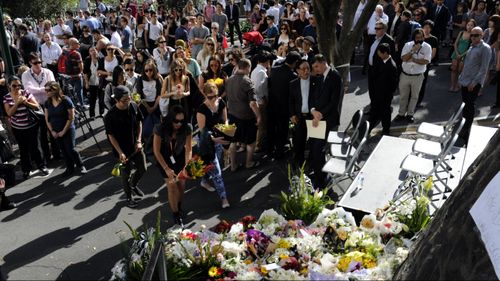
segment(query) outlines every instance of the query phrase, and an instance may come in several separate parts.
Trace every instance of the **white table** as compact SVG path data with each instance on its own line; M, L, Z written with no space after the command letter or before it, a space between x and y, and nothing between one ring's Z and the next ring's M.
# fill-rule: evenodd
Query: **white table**
M472 125L467 146L465 158L460 179L464 176L470 166L482 152L498 129L498 128L489 127L474 125Z
M412 147L414 140L399 138L388 136L383 136L358 174L337 205L346 208L356 210L368 213L374 213L376 209L384 207L393 197L394 192L396 191L401 182L405 179L406 173L401 171L400 166L404 158L412 151ZM364 177L364 187L357 192L354 192L358 184L358 176L362 173Z

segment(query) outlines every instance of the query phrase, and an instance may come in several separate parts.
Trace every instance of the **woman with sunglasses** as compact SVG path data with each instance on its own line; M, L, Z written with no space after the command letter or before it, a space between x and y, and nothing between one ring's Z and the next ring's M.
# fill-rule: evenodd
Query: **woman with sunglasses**
M108 110L109 111L115 104L115 99L113 98L113 94L116 88L121 85L125 86L130 90L132 89L132 85L130 85L127 81L125 77L125 72L123 67L121 66L116 66L113 70L112 75L112 79L111 83L108 84L104 90L104 102L105 106Z
M217 87L219 91L219 96L224 97L225 95L225 83L228 77L226 73L222 69L221 61L215 56L214 56L209 59L209 66L207 70L202 73L199 78L199 85L200 89L204 89L204 84L207 82L214 82Z
M160 113L159 108L160 96L163 79L158 75L158 71L153 61L148 59L144 67L144 71L141 76L137 81L136 88L140 96L141 100L139 108L144 118L142 133L143 140L148 140L152 134L154 126L160 121Z
M172 107L162 122L155 127L153 143L153 149L158 168L167 185L168 201L176 224L183 225L182 212L182 202L185 186L185 180L176 177L183 169L188 160L191 159L192 151L192 127L185 119L184 109L177 105Z
M227 110L225 102L218 96L218 89L214 82L207 82L203 88L203 92L206 98L203 104L201 104L196 115L197 123L202 134L206 133L207 131L212 132L216 124L223 124L227 122ZM205 177L202 178L200 185L207 190L211 192L216 190L222 202L222 208L226 208L230 207L227 197L220 164L223 163L223 158L224 150L222 146L224 144L229 144L229 142L223 140L223 136L219 138L212 138L214 147L211 149L206 149L214 152L215 156L211 157L214 168L207 173ZM215 189L209 183L210 180L214 183ZM200 151L203 152L202 150L203 146L200 146Z
M69 97L64 96L59 84L53 81L46 84L45 89L47 96L47 100L45 103L45 121L51 134L57 142L63 153L66 164L66 169L62 175L64 176L68 176L74 173L75 164L80 170L81 174L86 174L87 171L79 154L75 149L75 129L74 120L75 112L73 103Z
M169 65L171 60L171 55L175 50L171 47L167 46L167 44L166 40L164 36L159 36L157 40L157 46L153 51L153 57L158 69L159 74L164 78L169 74L170 69Z
M216 52L216 44L215 40L211 37L207 37L205 41L203 48L198 54L196 58L196 59L200 66L202 71L206 71L208 67L210 57L215 56Z
M278 49L278 46L283 43L284 44L288 45L289 41L292 41L293 39L291 36L291 30L289 25L287 22L283 22L280 26L280 34L275 37L274 44L274 49Z
M97 98L99 101L99 114L101 118L104 113L105 106L104 101L104 90L99 88L99 77L98 72L99 64L102 64L103 59L99 59L97 50L94 46L89 49L89 56L84 61L84 67L83 71L84 75L84 85L89 94L89 101L90 105L89 110L90 119L93 120L95 116L95 109Z
M9 93L5 95L3 101L5 112L9 118L14 136L19 146L22 170L24 179L28 178L32 169L31 160L35 161L41 173L45 176L49 174L46 164L38 145L38 137L39 125L38 121L29 117L28 107L32 109L38 109L39 105L33 95L27 91L22 90L22 84L21 79L17 76L12 76L8 78Z
M161 97L163 101L161 107L162 115L165 116L169 108L175 105L180 105L186 110L187 120L190 120L190 110L187 98L190 94L190 83L189 78L186 73L186 65L183 60L177 59L172 62L172 72L164 79L161 92Z
M122 57L124 55L123 51L113 45L113 44L109 43L106 46L106 55L103 59L99 61L98 73L99 77L99 88L104 89L112 80L112 74L115 67L121 65L123 60Z

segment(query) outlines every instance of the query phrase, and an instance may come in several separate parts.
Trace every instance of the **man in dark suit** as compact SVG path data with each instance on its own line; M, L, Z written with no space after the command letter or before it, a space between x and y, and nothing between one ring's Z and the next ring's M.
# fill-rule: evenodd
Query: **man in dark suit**
M291 122L294 124L293 139L294 162L300 167L304 161L304 152L306 147L307 133L306 120L312 120L313 118L310 112L313 98L312 96L318 85L316 77L310 75L310 66L307 60L301 59L296 65L296 71L298 74L298 78L290 82L290 94L289 113Z
M284 149L288 139L289 101L290 94L289 91L289 83L298 76L293 71L297 61L301 58L298 52L292 51L287 55L283 64L272 68L268 81L268 133L268 156L276 159L280 159L284 157Z
M326 184L326 174L322 172L322 168L325 164L324 149L326 142L325 140L327 135L330 130L336 130L339 124L341 111L340 104L343 85L341 77L337 70L331 68L328 64L326 58L319 53L315 58L313 65L314 73L319 76L317 89L313 92L311 106L311 113L313 117L313 126L316 126L322 120L326 121L326 129L325 139L314 139L310 139L311 151L311 164L314 171L314 177L313 181L316 188L324 188Z
M238 5L234 4L234 0L230 0L228 4L226 5L225 10L225 14L228 16L229 33L231 45L234 45L234 29L236 29L236 32L238 36L240 44L242 44L242 33L240 29L239 18L239 9Z
M386 43L381 43L377 48L377 54L380 58L382 62L379 67L378 71L373 78L374 78L374 87L376 91L373 96L369 120L370 124L370 130L374 128L380 120L382 122L383 132L384 135L389 135L391 122L391 105L393 94L398 86L398 73L396 65L390 54L390 46Z
M446 30L448 22L450 19L451 14L448 8L444 4L444 0L436 0L436 4L430 9L428 18L434 21L435 27L433 30L433 35L437 37L440 43L441 41L446 39Z
M373 79L378 71L379 68L382 63L382 61L378 55L377 56L376 50L379 44L384 43L389 44L391 51L391 56L393 56L395 52L395 45L394 41L391 36L386 33L387 29L387 25L382 21L378 21L375 26L376 35L375 40L371 46L368 61L369 65L368 80L368 86L370 101L372 102L373 98L373 94L377 91L374 87Z

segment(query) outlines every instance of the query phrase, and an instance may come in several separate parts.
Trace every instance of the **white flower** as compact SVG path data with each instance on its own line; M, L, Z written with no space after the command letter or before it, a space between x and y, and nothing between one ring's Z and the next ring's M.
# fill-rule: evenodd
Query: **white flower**
M268 273L270 281L271 280L305 280L308 278L303 276L298 272L294 270L275 269L277 270L272 270Z
M236 275L236 280L261 280L262 278L262 277L258 272L252 271L243 271L245 272L238 273L237 277Z
M261 231L268 236L269 236L273 235L276 231L276 229L283 226L287 222L285 218L272 209L270 209L263 212L260 217L256 224L254 226L255 229Z
M125 280L126 276L126 270L125 261L126 260L122 259L115 264L111 271L112 272L112 276L110 280Z
M131 256L131 262L133 263L140 262L141 260L141 256L139 254L135 253L134 252Z
M240 244L235 242L223 241L221 244L221 245L224 249L225 253L229 254L229 255L238 257L238 259L243 252L244 254L245 248L246 247L242 244Z

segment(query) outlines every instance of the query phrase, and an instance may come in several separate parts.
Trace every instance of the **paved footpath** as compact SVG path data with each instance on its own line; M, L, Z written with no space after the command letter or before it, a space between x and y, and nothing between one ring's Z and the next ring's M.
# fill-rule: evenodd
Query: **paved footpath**
M124 221L137 228L154 225L157 214L161 213L163 230L171 225L171 215L167 205L167 195L163 181L155 166L150 166L140 185L146 195L136 210L127 208L123 202L124 196L118 179L111 177L110 172L116 161L109 152L109 147L104 135L101 119L91 122L96 130L98 139L106 152L100 153L91 139L79 141L79 148L89 171L87 175L63 179L59 176L64 170L62 162L51 164L52 173L46 177L34 176L7 191L9 197L20 205L16 210L0 212L0 265L9 280L36 280L73 279L86 280L109 279L111 266L123 256L123 241L131 238ZM252 171L241 170L235 173L226 172L224 176L231 208L222 210L216 193L210 193L192 182L186 190L184 205L187 212L188 226L198 230L201 224L212 226L222 219L235 220L247 214L258 216L263 210L278 207L278 202L269 196L287 187L287 176L286 161L265 164ZM447 92L449 77L447 66L439 66L431 74L423 109L419 110L415 115L417 122L425 121L436 122L445 121L461 102L460 94ZM354 111L367 105L368 101L366 76L362 76L359 68L353 68L351 89L344 99L341 128L346 126ZM489 86L478 100L478 117L492 116L499 112L490 112L489 105L494 102L496 86ZM397 112L399 98L395 96L393 118Z

